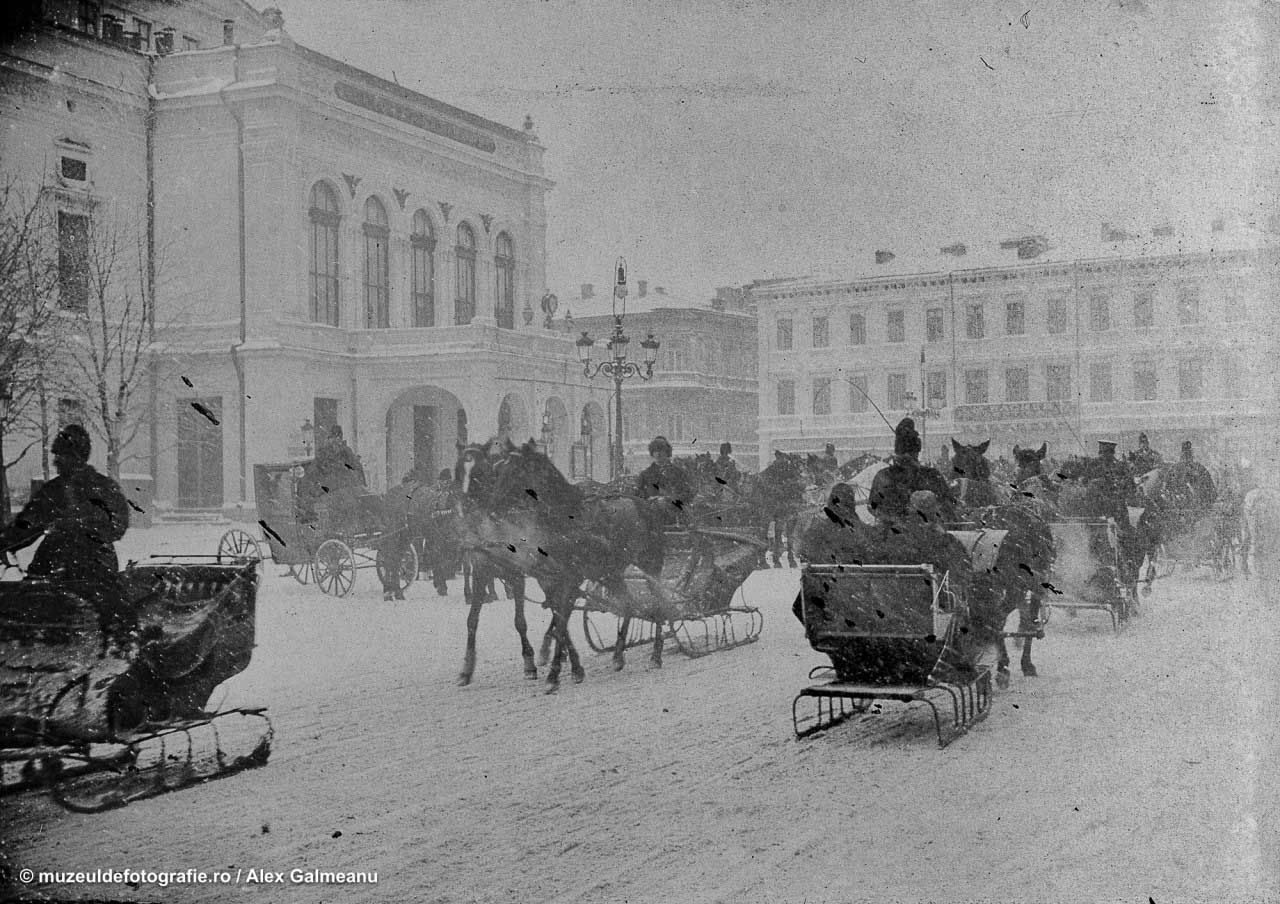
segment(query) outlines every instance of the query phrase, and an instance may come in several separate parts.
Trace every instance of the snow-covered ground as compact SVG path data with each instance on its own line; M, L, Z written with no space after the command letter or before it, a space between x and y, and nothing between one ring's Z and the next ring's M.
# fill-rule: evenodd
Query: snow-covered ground
M1183 574L1162 583L1134 624L1117 636L1103 614L1056 615L1035 654L1041 675L997 692L990 717L941 751L926 708L893 706L800 742L792 734L790 702L819 662L788 610L798 579L792 569L756 573L741 592L766 615L759 643L696 660L669 653L661 671L647 669L641 650L617 673L607 658L585 650L587 679L552 696L522 677L510 603L501 600L483 610L475 682L465 689L453 684L462 660L466 613L457 581L444 599L426 581L410 588L406 602L383 602L372 571L361 571L353 595L339 601L283 576L268 562L259 596L258 645L251 668L224 686L215 705L266 704L276 727L274 751L266 767L95 816L69 814L30 794L2 804L3 853L11 870L238 870L240 884L156 886L37 884L18 887L29 897L180 901L666 902L1111 901L1243 902L1280 900L1280 666L1280 612L1262 610L1252 581ZM158 552L213 552L223 526L197 525L134 531L121 544L122 559ZM377 884L291 884L293 870L377 871ZM248 885L242 878L252 869L284 873L285 884ZM529 615L535 644L548 619L535 605Z

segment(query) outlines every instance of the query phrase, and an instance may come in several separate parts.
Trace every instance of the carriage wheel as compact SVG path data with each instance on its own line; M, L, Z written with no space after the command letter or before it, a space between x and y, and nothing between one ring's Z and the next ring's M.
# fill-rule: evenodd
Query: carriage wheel
M217 564L244 563L251 561L261 562L263 558L259 544L253 536L246 531L238 528L233 528L224 533L220 539L217 549Z
M419 566L419 559L417 551L411 542L405 549L400 561L398 587L403 592L417 579ZM386 574L386 569L383 562L380 548L375 558L375 569L382 586L387 587Z
M289 565L287 574L295 579L299 584L304 585L309 584L313 577L313 568L312 563L309 562L296 565Z
M341 598L349 594L354 585L357 565L354 554L350 547L341 540L331 539L324 542L316 551L314 563L314 571L317 584L324 593Z

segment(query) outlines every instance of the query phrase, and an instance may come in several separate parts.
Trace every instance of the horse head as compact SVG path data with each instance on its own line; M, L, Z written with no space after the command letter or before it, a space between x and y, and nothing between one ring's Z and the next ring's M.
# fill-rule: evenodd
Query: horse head
M540 450L535 440L531 439L517 448L513 447L496 469L492 494L493 510L500 511L521 508L563 514L576 512L584 499L584 491L570 482L558 469L546 454Z
M984 481L989 479L991 474L990 464L985 456L990 444L990 440L974 445L963 444L952 439L953 453L951 460L952 477Z
M1047 453L1047 443L1043 443L1039 449L1024 449L1019 446L1015 445L1013 449L1013 455L1018 467L1018 471L1015 479L1019 484L1023 481L1042 474L1042 463Z

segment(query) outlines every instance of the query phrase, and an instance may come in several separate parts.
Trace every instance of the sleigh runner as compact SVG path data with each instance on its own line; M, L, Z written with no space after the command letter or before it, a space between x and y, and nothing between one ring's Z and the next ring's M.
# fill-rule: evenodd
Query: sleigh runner
M614 589L593 581L584 582L578 606L583 612L583 629L589 644L596 652L612 652L654 642L659 627L684 655L695 657L755 642L763 629L763 616L756 607L732 604L738 590L755 568L766 545L761 540L733 532L695 528L667 532L664 559L660 575L651 575L634 566L626 569L621 589ZM631 615L626 635L618 638L620 621Z

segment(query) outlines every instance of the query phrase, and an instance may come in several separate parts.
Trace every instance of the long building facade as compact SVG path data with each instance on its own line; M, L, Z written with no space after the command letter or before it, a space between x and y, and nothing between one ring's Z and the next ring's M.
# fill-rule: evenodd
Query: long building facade
M736 459L748 470L754 470L759 453L756 429L758 394L756 363L757 323L743 292L723 287L709 304L688 307L664 293L647 296L654 308L626 315L623 325L633 352L640 353L639 342L651 333L661 342L651 380L627 379L623 386L622 437L625 469L634 475L649 463L648 442L659 434L670 439L676 457L717 452L721 442L731 442ZM596 356L606 354L605 344L614 327L612 315L579 317L572 322L578 332L587 331L596 341ZM609 405L606 427L611 441L615 429L613 411Z
M142 1L107 4L50 0L35 5L34 21L0 50L1 157L4 174L41 191L61 223L136 221L155 311L141 419L149 421L130 444L120 468L152 477L158 508L252 512L254 464L308 455L321 432L337 424L361 457L372 489L386 489L415 467L431 472L454 464L459 444L498 435L541 441L567 473L582 421L603 423L607 391L581 378L571 337L532 316L546 289L543 149L530 119L515 129L437 101L298 45L276 10L259 11L238 0ZM74 262L90 252L84 228L59 229L60 258ZM92 398L62 398L58 411L69 418Z
M1054 458L1093 454L1097 439L1113 439L1129 450L1143 431L1166 457L1177 455L1182 440L1192 439L1203 456L1223 463L1256 452L1272 441L1277 425L1277 327L1274 314L1280 279L1280 256L1274 239L1267 234L1212 232L1195 252L1174 236L1130 254L1117 245L1109 256L1080 257L1048 253L1034 260L963 269L914 270L909 265L880 266L864 277L842 280L798 278L755 282L746 289L759 310L760 446L762 459L776 450L817 450L832 441L842 460L859 452L892 450L892 424L912 413L923 431L926 458L939 458L951 439L969 443L992 440L991 455L1010 457L1011 446L1047 443Z

